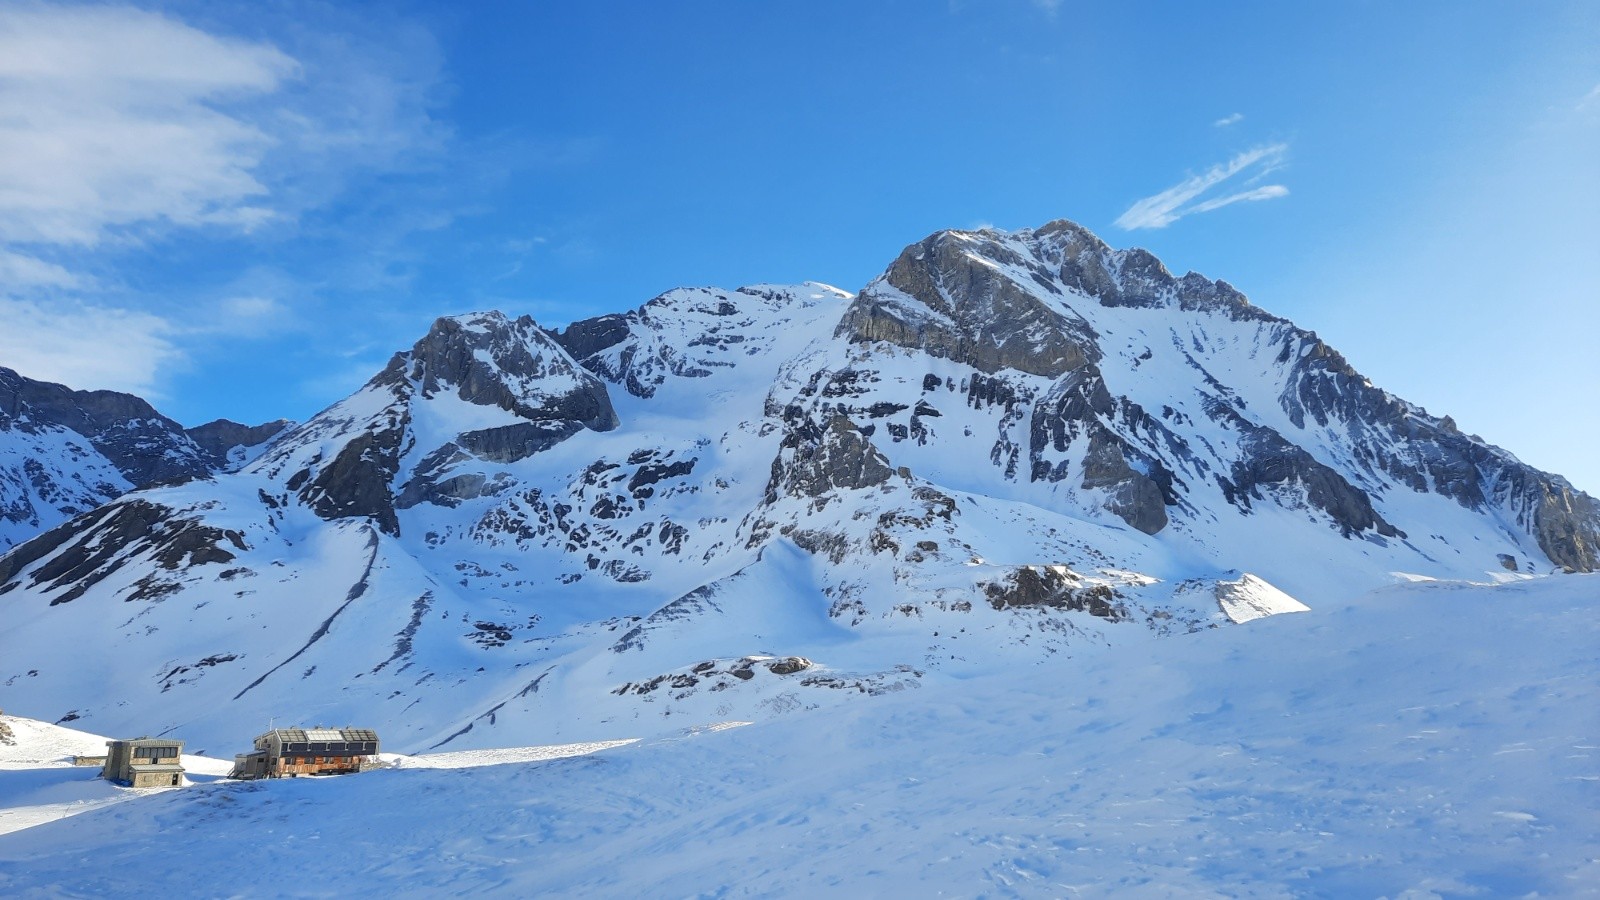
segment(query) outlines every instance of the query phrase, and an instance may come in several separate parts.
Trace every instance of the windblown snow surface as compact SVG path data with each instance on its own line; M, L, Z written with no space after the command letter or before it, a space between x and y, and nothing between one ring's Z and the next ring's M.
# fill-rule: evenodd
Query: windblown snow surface
M1102 646L987 671L931 672L918 687L748 724L703 720L675 735L630 743L475 751L403 758L394 768L338 779L206 783L158 792L128 792L93 782L94 771L55 767L50 750L28 751L48 726L30 725L0 759L0 815L23 816L31 806L118 793L127 798L0 836L0 896L477 896L1305 896L1360 897L1593 896L1600 890L1600 624L1593 614L1596 576L1551 576L1495 585L1423 580L1229 628Z

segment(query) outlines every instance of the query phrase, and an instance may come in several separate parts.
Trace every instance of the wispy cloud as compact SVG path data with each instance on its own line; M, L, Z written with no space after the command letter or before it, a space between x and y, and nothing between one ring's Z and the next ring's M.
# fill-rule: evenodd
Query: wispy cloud
M163 318L143 312L62 301L41 302L30 300L0 298L0 318L7 326L0 329L0 363L29 377L78 387L111 387L159 399L163 377L171 366L183 363L184 355L172 342L173 326Z
M1213 127L1223 128L1238 123L1244 119L1244 114L1236 112L1218 119L1213 122Z
M1277 184L1257 186L1247 190L1201 199L1220 185L1244 174L1246 184L1254 184L1281 167L1287 155L1288 145L1280 143L1253 148L1159 193L1136 202L1114 222L1124 230L1163 228L1188 215L1215 210L1239 202L1264 200L1286 196L1289 192L1286 186Z
M443 60L430 34L405 24L369 24L368 18L313 4L276 23L274 40L240 38L163 13L126 5L24 3L0 3L0 273L0 364L73 385L150 392L202 342L256 336L294 323L288 290L269 293L238 285L214 298L190 297L190 303L207 303L214 320L201 327L173 301L144 297L117 282L118 262L158 240L179 236L227 238L301 234L311 218L379 175L420 171L438 159L454 136L435 118Z
M273 47L213 36L157 14L125 7L21 6L0 10L0 159L0 239L6 242L93 245L115 228L162 219L179 225L220 224L249 229L272 215L259 201L268 191L253 173L273 140L256 124L218 110L216 102L272 92L298 69L295 61Z
M12 292L30 292L37 289L68 289L82 287L87 281L59 265L27 255L11 252L0 246L0 286Z

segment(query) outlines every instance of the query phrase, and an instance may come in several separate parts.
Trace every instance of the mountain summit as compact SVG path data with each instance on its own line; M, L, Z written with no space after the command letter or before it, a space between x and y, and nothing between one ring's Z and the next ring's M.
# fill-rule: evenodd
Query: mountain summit
M174 729L218 747L273 715L372 722L402 751L611 736L840 702L1031 657L1232 625L1344 598L1399 579L1518 577L1600 567L1600 511L1590 496L1372 385L1312 333L1261 310L1224 282L1169 272L1146 251L1112 249L1082 227L1061 220L1030 231L942 231L910 246L858 295L817 284L669 291L638 308L550 330L494 312L442 319L358 392L282 435L244 468L185 484L134 491L0 557L0 675L13 705L119 734ZM64 658L66 645L100 648L91 660Z

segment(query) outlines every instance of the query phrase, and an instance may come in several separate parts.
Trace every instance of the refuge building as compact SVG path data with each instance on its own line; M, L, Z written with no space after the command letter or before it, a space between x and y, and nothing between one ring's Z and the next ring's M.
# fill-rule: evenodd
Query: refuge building
M354 773L376 765L380 739L374 730L351 728L294 728L273 728L254 739L254 752L236 755L231 777L241 779L295 777L301 775L325 775Z
M166 738L141 737L137 739L107 741L108 750L101 776L110 781L137 788L181 786L184 770L181 764L182 741Z

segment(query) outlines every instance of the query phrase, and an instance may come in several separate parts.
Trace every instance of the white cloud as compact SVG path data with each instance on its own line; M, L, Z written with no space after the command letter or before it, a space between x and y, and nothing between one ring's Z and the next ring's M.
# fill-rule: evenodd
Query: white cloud
M1165 227L1188 215L1214 210L1237 202L1265 200L1288 195L1288 189L1282 185L1267 185L1217 198L1195 201L1213 188L1246 172L1251 173L1246 183L1257 181L1281 167L1287 155L1288 145L1280 143L1253 148L1239 154L1226 163L1214 166L1201 175L1193 176L1166 190L1136 202L1115 221L1116 225L1125 230Z
M296 62L272 46L211 35L158 14L126 7L20 5L0 9L0 160L0 241L12 243L95 245L116 229L161 220L180 225L220 224L247 229L273 216L262 202L268 190L253 173L275 140L255 124L220 110L223 102L271 92L298 71Z
M1286 186L1280 185L1268 185L1257 188L1198 203L1184 210L1184 215L1215 210L1239 202L1271 199L1287 196L1289 192Z
M1244 117L1242 113L1235 112L1227 116L1218 119L1213 122L1213 126L1220 128L1230 126L1243 120Z
M27 291L40 288L70 289L84 286L86 280L61 266L28 255L12 252L0 247L0 288L12 292Z
M0 330L0 364L31 378L65 384L76 389L110 389L134 393L147 398L160 396L159 386L165 373L185 358L169 339L174 326L158 316L131 310L61 302L45 304L36 301L0 298L0 319L8 326Z

